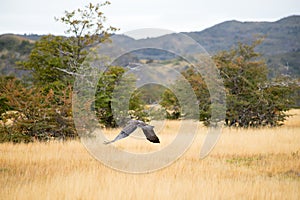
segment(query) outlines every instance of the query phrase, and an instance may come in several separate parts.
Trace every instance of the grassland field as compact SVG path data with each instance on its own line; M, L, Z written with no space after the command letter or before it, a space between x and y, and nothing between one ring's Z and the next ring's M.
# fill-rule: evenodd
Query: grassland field
M274 128L244 129L224 128L221 137L212 152L204 159L199 159L200 150L207 131L206 127L200 126L197 134L191 147L184 153L182 157L169 166L154 172L143 174L135 174L120 172L104 165L92 157L79 140L62 142L54 141L46 143L38 143L20 144L4 143L0 144L0 199L6 200L15 199L119 199L244 199L300 199L300 110L290 110L291 116L283 126ZM136 152L143 152L158 150L169 144L172 140L178 127L178 121L168 121L164 130L159 133L161 146L144 141L127 138L113 145L118 148ZM104 131L108 138L113 138L119 130L108 129Z

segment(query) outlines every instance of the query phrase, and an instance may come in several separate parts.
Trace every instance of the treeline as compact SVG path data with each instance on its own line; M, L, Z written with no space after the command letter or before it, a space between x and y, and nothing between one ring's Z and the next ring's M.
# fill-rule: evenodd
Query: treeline
M250 45L239 43L239 45L230 51L223 51L216 54L213 58L215 64L218 69L223 80L226 93L226 112L225 123L227 126L242 127L257 127L268 126L270 127L282 125L289 115L285 112L294 107L299 95L299 80L293 79L287 76L283 76L272 79L268 79L268 69L265 60L254 50L256 46L260 44L259 40ZM182 72L183 76L187 79L192 86L198 99L199 105L200 121L204 121L206 124L210 124L211 112L211 95L208 90L205 82L202 76L194 68L190 68ZM174 107L176 104L177 111L180 112L180 106L177 101L174 104L174 97L169 91L169 95L164 95L164 105L168 107ZM177 88L181 85L179 81Z
M80 8L70 12L66 11L64 16L55 19L69 27L66 31L70 36L65 37L50 35L42 36L40 40L36 41L27 59L17 63L17 67L28 72L27 77L21 80L14 77L2 77L0 85L0 121L0 141L24 142L28 142L36 140L48 140L52 138L71 138L78 137L75 128L72 117L72 97L74 78L72 74L76 72L88 53L88 49L94 45L108 40L110 35L118 29L104 24L105 20L105 16L101 10L102 7L110 4L108 1L102 4L89 4L83 8ZM8 44L2 45L10 48L19 47L8 40Z
M0 81L0 141L25 142L50 140L56 138L65 139L78 137L73 120L72 99L76 92L73 87L79 69L87 58L88 50L92 50L95 45L109 40L110 35L118 29L103 24L105 18L99 8L110 3L94 5L90 4L84 8L69 12L57 20L67 25L70 36L66 37L47 35L36 41L26 60L17 63L19 68L28 72L27 78L22 80L11 76L1 76ZM278 77L269 81L266 63L254 49L260 43L257 41L250 45L240 44L232 50L219 52L212 58L219 70L224 83L226 95L226 114L225 119L221 119L227 126L246 127L276 126L281 125L288 116L286 112L294 105L299 91L299 80L292 80L288 77ZM97 75L99 76L93 102L88 102L89 108L94 112L99 124L106 127L116 127L123 124L130 118L135 118L144 120L177 119L193 118L202 121L208 125L213 122L210 121L212 109L210 94L203 78L192 66L185 67L181 72L182 76L186 79L196 95L199 106L198 115L189 115L183 112L183 107L174 92L158 85L147 85L141 88L135 88L136 77L132 76L122 79L128 70L121 66L109 66L106 71ZM128 102L128 110L122 110L121 99L127 97L126 91L133 91ZM173 86L174 90L184 90L182 81L178 79ZM113 96L117 89L119 96ZM187 103L190 96L184 96ZM87 72L91 66L85 65Z

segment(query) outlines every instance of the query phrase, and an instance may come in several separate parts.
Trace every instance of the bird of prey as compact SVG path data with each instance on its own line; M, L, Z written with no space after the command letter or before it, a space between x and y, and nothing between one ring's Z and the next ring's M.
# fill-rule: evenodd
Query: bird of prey
M127 137L139 127L141 128L147 139L148 140L151 142L156 143L160 143L159 139L156 135L153 129L155 127L142 122L144 121L136 120L130 120L126 125L116 137L116 138L110 141L105 141L104 144L108 144L112 143L116 141Z

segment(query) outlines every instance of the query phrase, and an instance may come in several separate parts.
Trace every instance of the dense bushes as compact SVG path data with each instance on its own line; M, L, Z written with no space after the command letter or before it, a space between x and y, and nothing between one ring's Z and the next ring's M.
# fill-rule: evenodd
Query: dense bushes
M48 140L55 137L58 138L73 138L77 136L72 120L71 103L72 100L71 95L72 94L70 86L63 89L59 95L51 89L47 91L37 87L32 86L28 87L19 80L15 78L7 77L1 77L0 84L0 97L5 100L5 104L1 104L0 141L25 142L29 142L33 140Z
M265 62L255 50L255 47L259 44L259 40L251 45L240 44L235 48L229 51L218 52L213 58L223 80L226 93L226 112L225 123L227 126L246 127L277 126L287 119L288 115L285 111L289 110L295 103L295 91L299 91L299 83L295 80L293 80L288 77L279 77L275 79L269 80L267 66ZM208 124L211 116L211 108L210 95L205 82L200 74L191 67L181 73L191 85L195 92L199 103L199 112L200 116L199 120ZM171 108L179 108L180 106L174 96L170 91L166 91L163 97L162 105ZM181 83L179 82L173 87L180 87Z

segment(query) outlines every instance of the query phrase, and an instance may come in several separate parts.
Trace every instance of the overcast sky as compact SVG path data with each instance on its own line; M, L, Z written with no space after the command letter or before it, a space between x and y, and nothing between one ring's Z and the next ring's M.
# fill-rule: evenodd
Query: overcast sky
M200 31L221 22L234 19L241 21L275 21L281 18L292 15L300 15L300 0L253 0L249 1L235 0L184 0L180 1L170 0L109 0L112 4L108 6L103 10L109 24L121 29L119 33L142 28L159 28L171 30L176 32L189 31ZM90 2L95 3L104 1L98 1L92 0L88 1L84 0L0 0L0 34L7 33L17 33L22 34L27 33L46 34L50 33L55 34L64 34L65 27L58 22L55 22L54 17L62 16L65 10L70 11L83 6Z

